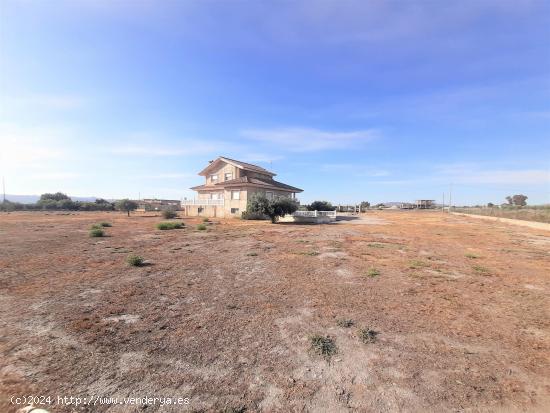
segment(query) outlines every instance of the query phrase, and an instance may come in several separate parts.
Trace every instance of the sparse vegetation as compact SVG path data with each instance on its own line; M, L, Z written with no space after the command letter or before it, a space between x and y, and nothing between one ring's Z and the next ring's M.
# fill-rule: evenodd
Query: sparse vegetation
M475 259L479 258L479 256L473 253L466 253L465 256L466 258Z
M487 268L480 265L475 265L471 268L473 268L473 270L482 275L488 275L490 274L490 270Z
M337 348L334 339L328 336L324 336L316 334L310 337L310 343L311 349L315 354L323 356L326 359L330 359L333 355L337 353Z
M204 224L200 224L196 226L197 230L202 231L206 230L207 228L208 227Z
M162 211L162 217L165 219L172 219L177 217L177 213L174 211L170 209L168 209Z
M411 269L418 269L424 267L428 266L427 265L426 263L420 260L412 260L411 262L410 260L409 267Z
M103 227L99 224L93 224L90 226L90 230L96 229L100 229Z
M302 255L311 256L315 256L319 255L319 252L315 251L309 251L300 253Z
M127 257L127 263L132 266L142 266L144 262L145 261L143 257L140 256L135 254L132 254Z
M351 319L339 319L338 321L337 319L337 324L339 327L348 328L352 327L355 324L353 320Z
M378 243L369 243L368 246L372 248L384 248L385 246L384 244Z
M180 222L161 222L156 225L157 229L161 230L165 230L182 229L184 226L184 224Z
M245 255L249 256L255 256L259 255L255 252L250 252Z
M550 205L524 206L518 206L507 204L503 204L502 206L492 207L473 207L453 208L454 211L462 213L487 216L522 220L547 223L550 223Z
M92 228L89 233L90 237L102 237L105 235L104 231L100 228L95 227L97 228Z
M208 217L204 217L202 221L205 223L211 222L210 221Z
M366 275L369 277L373 278L379 275L380 275L380 271L378 269L374 268L370 268L367 272Z
M379 333L371 329L367 328L361 328L363 329L359 329L358 334L359 338L362 342L366 344L373 343L375 342Z

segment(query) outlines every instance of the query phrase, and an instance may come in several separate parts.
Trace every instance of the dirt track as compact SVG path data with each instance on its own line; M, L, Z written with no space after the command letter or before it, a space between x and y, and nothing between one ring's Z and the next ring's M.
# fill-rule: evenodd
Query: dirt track
M61 396L142 397L177 396L190 398L189 406L167 407L103 406L79 407L78 411L118 412L137 411L311 411L544 411L550 409L550 344L549 311L550 238L547 232L432 212L383 212L369 213L369 221L317 226L275 225L265 222L215 221L206 233L194 230L197 220L185 219L186 230L160 231L153 228L161 217L127 217L117 213L83 213L72 215L17 213L0 215L0 411L15 411L8 398L24 394ZM331 335L339 351L328 361L310 351L310 335ZM105 219L113 223L106 238L88 238L88 226ZM131 269L124 260L131 251L150 259L150 265ZM380 332L375 343L363 344L356 334L364 326ZM73 406L53 405L47 408L52 412L77 411ZM355 324L351 328L338 327L338 319L352 319ZM380 272L375 278L366 275L373 267Z

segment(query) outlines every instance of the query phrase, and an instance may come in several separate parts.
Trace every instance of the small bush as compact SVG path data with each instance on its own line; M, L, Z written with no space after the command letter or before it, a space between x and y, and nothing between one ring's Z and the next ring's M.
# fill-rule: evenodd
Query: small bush
M96 229L100 229L102 228L101 225L97 224L93 224L90 226L90 230Z
M160 230L164 230L181 229L184 227L184 224L179 222L161 222L156 225L156 228Z
M383 244L379 243L369 243L368 246L372 248L384 248L385 246Z
M301 255L314 256L320 255L320 253L316 251L311 251L307 252L304 252L300 253Z
M98 224L102 227L112 227L112 224L108 222L101 222Z
M205 224L200 224L196 226L197 230L202 231L206 230L207 228Z
M488 275L490 274L490 270L485 267L478 265L474 265L472 268L478 273L484 275Z
M340 319L336 322L339 327L348 328L352 327L355 324L353 320L349 319Z
M379 333L375 331L368 328L363 328L365 329L361 329L358 331L358 335L361 341L366 344L373 343L376 341L377 336Z
M100 228L92 228L89 233L90 237L102 237L105 235L103 230Z
M249 256L255 256L259 255L255 252L250 252L245 255Z
M161 212L164 219L172 219L177 217L177 213L175 211L171 210L165 210Z
M479 256L475 254L471 253L466 253L465 256L467 258L474 259L479 258Z
M209 218L207 217L206 217L201 220L205 223L210 222Z
M409 268L412 269L416 269L421 268L426 266L426 265L423 261L417 260L412 260L410 263Z
M379 275L380 275L380 271L378 269L374 268L371 268L367 271L366 275L373 278Z
M144 261L145 261L143 257L142 257L138 255L132 254L127 257L127 261L129 265L134 266L139 266L143 265Z
M320 355L329 360L331 356L337 353L337 348L334 339L328 336L314 335L310 337L311 350L316 354Z

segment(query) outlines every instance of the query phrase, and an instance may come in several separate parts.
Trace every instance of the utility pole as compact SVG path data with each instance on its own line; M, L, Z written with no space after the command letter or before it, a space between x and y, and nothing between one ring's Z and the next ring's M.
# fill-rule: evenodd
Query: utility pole
M451 213L452 203L452 188L453 184L451 182L450 186L449 203L449 213Z

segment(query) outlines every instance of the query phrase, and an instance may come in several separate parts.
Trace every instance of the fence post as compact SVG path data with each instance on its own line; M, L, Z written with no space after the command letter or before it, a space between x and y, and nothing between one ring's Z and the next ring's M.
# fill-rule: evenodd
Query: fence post
M317 210L315 210L314 213L314 217L317 217Z

